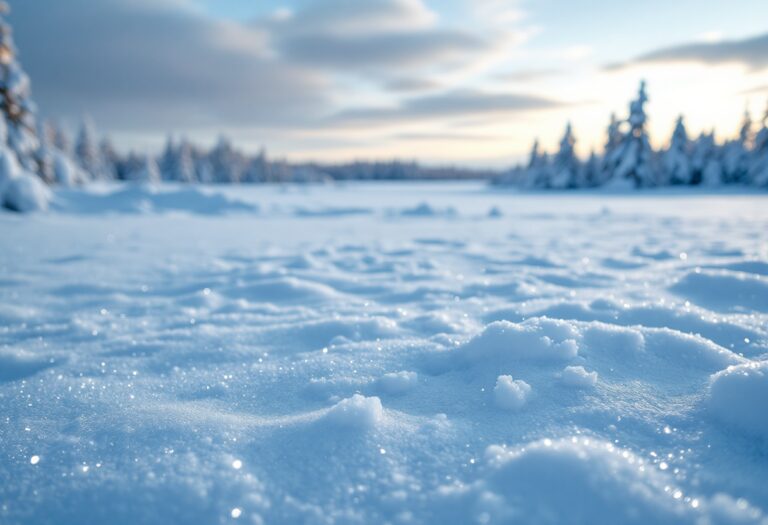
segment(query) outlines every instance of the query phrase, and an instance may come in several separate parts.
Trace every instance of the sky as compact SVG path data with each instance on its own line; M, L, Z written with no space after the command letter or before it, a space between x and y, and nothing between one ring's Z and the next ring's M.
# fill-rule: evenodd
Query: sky
M205 0L10 0L14 35L41 114L73 130L86 115L122 149L159 150L169 134L210 145L223 135L248 152L265 147L272 157L330 162L360 159L415 159L428 164L460 164L479 167L502 167L524 160L535 138L547 149L555 150L567 122L572 122L580 155L602 147L611 112L623 119L641 78L648 83L649 132L656 147L667 143L678 114L684 114L691 135L715 128L720 138L734 136L746 108L760 121L768 104L768 2L757 0L643 0Z

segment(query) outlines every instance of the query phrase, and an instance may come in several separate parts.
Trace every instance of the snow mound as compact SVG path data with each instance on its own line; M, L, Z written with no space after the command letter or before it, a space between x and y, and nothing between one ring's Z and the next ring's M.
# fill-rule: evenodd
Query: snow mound
M5 182L2 188L2 205L6 208L13 211L25 213L47 210L51 199L51 192L37 176L27 173L22 173L17 176Z
M457 353L470 362L504 359L502 360L569 360L577 357L579 347L577 341L580 337L576 328L569 322L542 318L535 318L518 324L507 321L497 321L486 326L484 330L459 348Z
M720 420L749 434L768 439L768 412L765 408L765 402L768 398L768 361L761 361L732 366L715 374L711 378L708 403L710 413Z
M97 191L89 189L67 190L58 190L57 195L56 209L61 212L77 214L111 214L115 213L134 214L180 212L201 215L220 215L235 212L258 212L258 206L230 198L220 193L215 193L199 188L180 188L169 185L161 186L154 186L146 184L118 185L114 191Z
M299 207L294 211L296 217L315 218L343 218L353 216L370 215L374 213L373 208L361 207L333 207L312 209L310 208Z
M400 216L405 217L455 217L457 213L456 209L452 207L442 208L437 208L425 202L422 202L415 206L416 207L402 209L399 213Z
M329 286L321 283L293 277L268 279L250 284L234 287L224 292L229 296L256 302L292 303L318 302L340 298L341 294Z
M690 300L699 305L712 310L721 311L746 311L757 310L763 312L768 312L768 280L761 276L739 272L723 271L695 271L687 274L671 287L671 291Z
M366 397L360 394L356 394L351 397L344 399L332 407L326 414L324 420L339 427L367 430L375 428L380 423L383 418L383 409L381 401L378 397Z
M512 450L496 445L486 448L487 472L479 480L468 486L453 485L440 488L444 506L436 512L440 523L592 523L657 524L694 523L698 515L699 499L695 504L676 488L672 479L629 451L618 448L608 442L582 438L554 441L546 439Z
M46 368L52 366L53 362L49 358L37 355L26 351L9 348L0 348L0 382L5 381L13 381L28 377Z
M531 392L531 386L523 380L514 380L512 376L508 375L500 375L497 380L494 390L494 400L497 406L504 410L516 411L521 409L526 404Z
M395 395L402 394L415 388L418 384L418 373L411 371L399 371L401 372L388 373L379 378L377 382L378 389L384 393Z
M582 366L567 366L561 374L561 380L565 385L578 388L590 388L596 385L598 378L598 372L589 372Z

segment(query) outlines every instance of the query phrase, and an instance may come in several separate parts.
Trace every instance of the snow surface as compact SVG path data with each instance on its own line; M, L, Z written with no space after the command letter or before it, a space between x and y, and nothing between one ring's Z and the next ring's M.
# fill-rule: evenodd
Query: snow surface
M478 184L400 184L289 187L94 186L56 191L49 211L26 216L0 211L0 524L451 523L768 523L768 422L764 403L768 396L768 210L763 196L660 192L626 195L496 193Z

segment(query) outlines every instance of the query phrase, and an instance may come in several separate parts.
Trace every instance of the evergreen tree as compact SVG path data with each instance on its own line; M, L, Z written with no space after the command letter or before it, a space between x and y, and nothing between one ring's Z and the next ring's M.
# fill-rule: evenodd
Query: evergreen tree
M36 156L40 151L40 144L37 136L36 107L32 101L30 81L17 60L17 52L13 41L12 30L3 17L10 11L7 4L0 0L0 110L2 117L0 124L0 147L6 147L12 152L21 167L28 171L40 174L41 167Z
M267 158L266 151L262 148L257 156L251 160L243 176L243 181L250 183L259 183L270 182L272 178L272 174L270 168L270 164Z
M155 160L149 155L143 155L134 160L135 163L131 171L127 174L127 179L133 182L146 183L158 183L161 179L160 171Z
M726 142L723 147L723 161L724 181L727 183L742 183L748 180L750 166L749 149L751 144L752 136L752 121L749 112L745 111L739 133L738 139Z
M592 150L586 162L581 166L579 180L576 186L578 188L592 188L601 184L601 172L600 161L596 153Z
M187 141L183 140L176 146L169 136L165 150L161 157L159 165L162 177L165 180L176 182L188 183L195 182L196 178L192 147Z
M50 136L50 143L58 150L69 156L73 156L73 142L67 131L57 123L52 123L49 128Z
M692 184L692 174L690 156L690 145L688 135L684 123L683 117L679 116L677 120L669 147L663 154L663 183L675 185L688 185Z
M245 158L238 152L233 147L230 141L224 137L221 137L215 148L208 154L208 159L213 175L213 181L219 183L238 183L241 179L244 171L245 163Z
M624 136L620 147L618 164L612 175L611 184L617 186L623 186L629 183L637 188L657 186L657 180L653 166L653 153L648 138L646 129L647 117L645 111L645 105L648 100L646 92L646 84L642 80L637 98L630 103L630 113L628 121L630 128L629 132Z
M52 130L50 123L40 121L38 128L38 138L39 146L36 155L39 170L39 174L46 183L50 184L56 181L54 154L54 149L51 142Z
M175 149L173 138L170 134L166 139L166 143L163 151L157 163L160 171L162 180L171 180L171 172L173 168Z
M78 163L83 170L89 175L91 179L97 180L105 178L104 171L104 165L101 154L94 125L90 119L87 118L82 121L75 148L75 156Z
M610 122L607 131L607 140L605 146L600 173L599 180L596 180L596 184L600 185L610 180L613 176L621 161L621 147L624 140L624 136L620 129L621 123L613 112L610 117Z
M573 188L577 186L580 165L575 153L575 139L572 130L572 125L568 123L558 151L554 158L551 171L552 175L549 183L549 187L558 189Z
M691 156L691 183L697 185L712 186L716 186L722 183L722 164L719 157L719 149L716 145L715 141L714 132L709 133L702 133L694 143Z
M529 162L526 170L527 174L526 179L526 187L545 189L550 187L550 178L549 159L547 153L541 153L538 139L535 140L531 150Z
M762 121L762 127L755 136L749 172L749 179L751 184L762 187L768 186L768 106Z
M117 168L120 158L120 156L114 147L111 141L108 137L102 139L99 145L99 152L102 165L102 175L105 180L114 180L118 178Z

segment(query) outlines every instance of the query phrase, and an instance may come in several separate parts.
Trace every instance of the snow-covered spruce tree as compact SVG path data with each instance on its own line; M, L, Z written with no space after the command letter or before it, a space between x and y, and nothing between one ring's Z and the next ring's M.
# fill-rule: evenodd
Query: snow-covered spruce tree
M645 81L641 81L637 98L630 103L630 113L628 121L630 128L629 132L623 137L618 156L619 160L609 184L615 187L633 187L638 188L657 186L657 179L653 165L653 154L646 129L647 117L645 111L645 105L648 100Z
M99 144L99 152L102 164L102 177L106 180L114 180L118 178L117 170L117 166L120 161L120 157L111 140L107 137L103 138Z
M568 123L564 134L561 140L559 149L553 159L549 184L549 188L560 189L573 188L577 187L580 168L580 164L575 152L575 144L576 140L573 134L571 124Z
M127 173L126 179L133 182L144 183L158 183L161 179L160 171L155 160L149 155L142 155L144 156L135 157L132 161L133 166L132 170Z
M661 183L675 185L688 185L692 184L692 174L690 156L690 143L684 122L683 116L679 116L676 123L668 149L663 152L662 163L663 173Z
M265 149L262 148L257 156L250 161L243 175L243 182L252 183L258 183L271 182L272 176L269 163Z
M241 180L245 167L246 160L244 156L234 149L230 141L226 137L221 137L215 148L209 153L208 158L213 174L213 182L222 183L237 183Z
M90 177L78 167L71 157L56 147L54 143L57 133L55 128L49 121L41 124L38 134L40 146L37 155L39 167L39 174L46 182L58 184L64 186L74 186L84 182Z
M4 15L9 12L8 4L0 0L0 109L4 120L0 126L0 145L9 149L15 156L22 169L38 174L40 169L37 156L40 147L37 135L36 107L31 98L31 91L30 80L18 62L16 49L13 41L12 30L5 20Z
M82 120L74 151L76 159L81 168L88 174L91 179L96 180L102 179L104 169L97 137L94 125L88 117Z
M621 123L617 118L614 112L610 117L610 122L607 131L607 138L601 164L599 178L595 181L597 185L601 185L609 181L617 169L621 161L621 148L624 141L624 135L621 130Z
M600 160L594 150L592 150L586 162L581 165L578 182L576 186L578 188L592 188L601 184L601 169Z
M30 82L17 60L10 26L6 23L4 16L9 10L7 4L0 0L0 114L0 185L0 206L19 212L35 211L47 208L50 197L50 193L42 181L41 176L50 177L52 172L46 167L47 173L42 173L42 169L46 164L40 162L41 147L37 135L37 123L35 115L35 106L31 99Z
M55 165L54 154L55 150L51 141L53 134L51 125L47 122L40 121L38 124L38 150L36 154L38 165L38 173L45 182L50 184L56 182Z
M49 143L56 149L73 158L73 142L69 134L59 123L51 122L47 128Z
M720 160L720 152L715 142L714 132L709 133L703 133L694 142L691 155L691 183L695 185L712 186L716 186L722 184L722 164Z
M158 163L162 178L164 180L175 182L189 183L194 182L196 178L192 147L185 139L176 144L170 136L166 143L165 149L160 158Z
M760 187L768 187L768 107L763 117L761 128L755 136L750 163L749 174L749 180L751 184Z
M197 181L195 167L193 157L194 148L189 141L182 139L177 149L175 174L177 182L192 183Z
M526 170L526 174L524 186L531 188L545 189L550 187L551 172L548 154L540 152L540 146L537 138L532 147L528 164Z
M740 129L738 138L727 142L722 147L723 177L725 182L731 184L747 182L750 166L750 150L752 139L752 120L748 111L745 111Z

